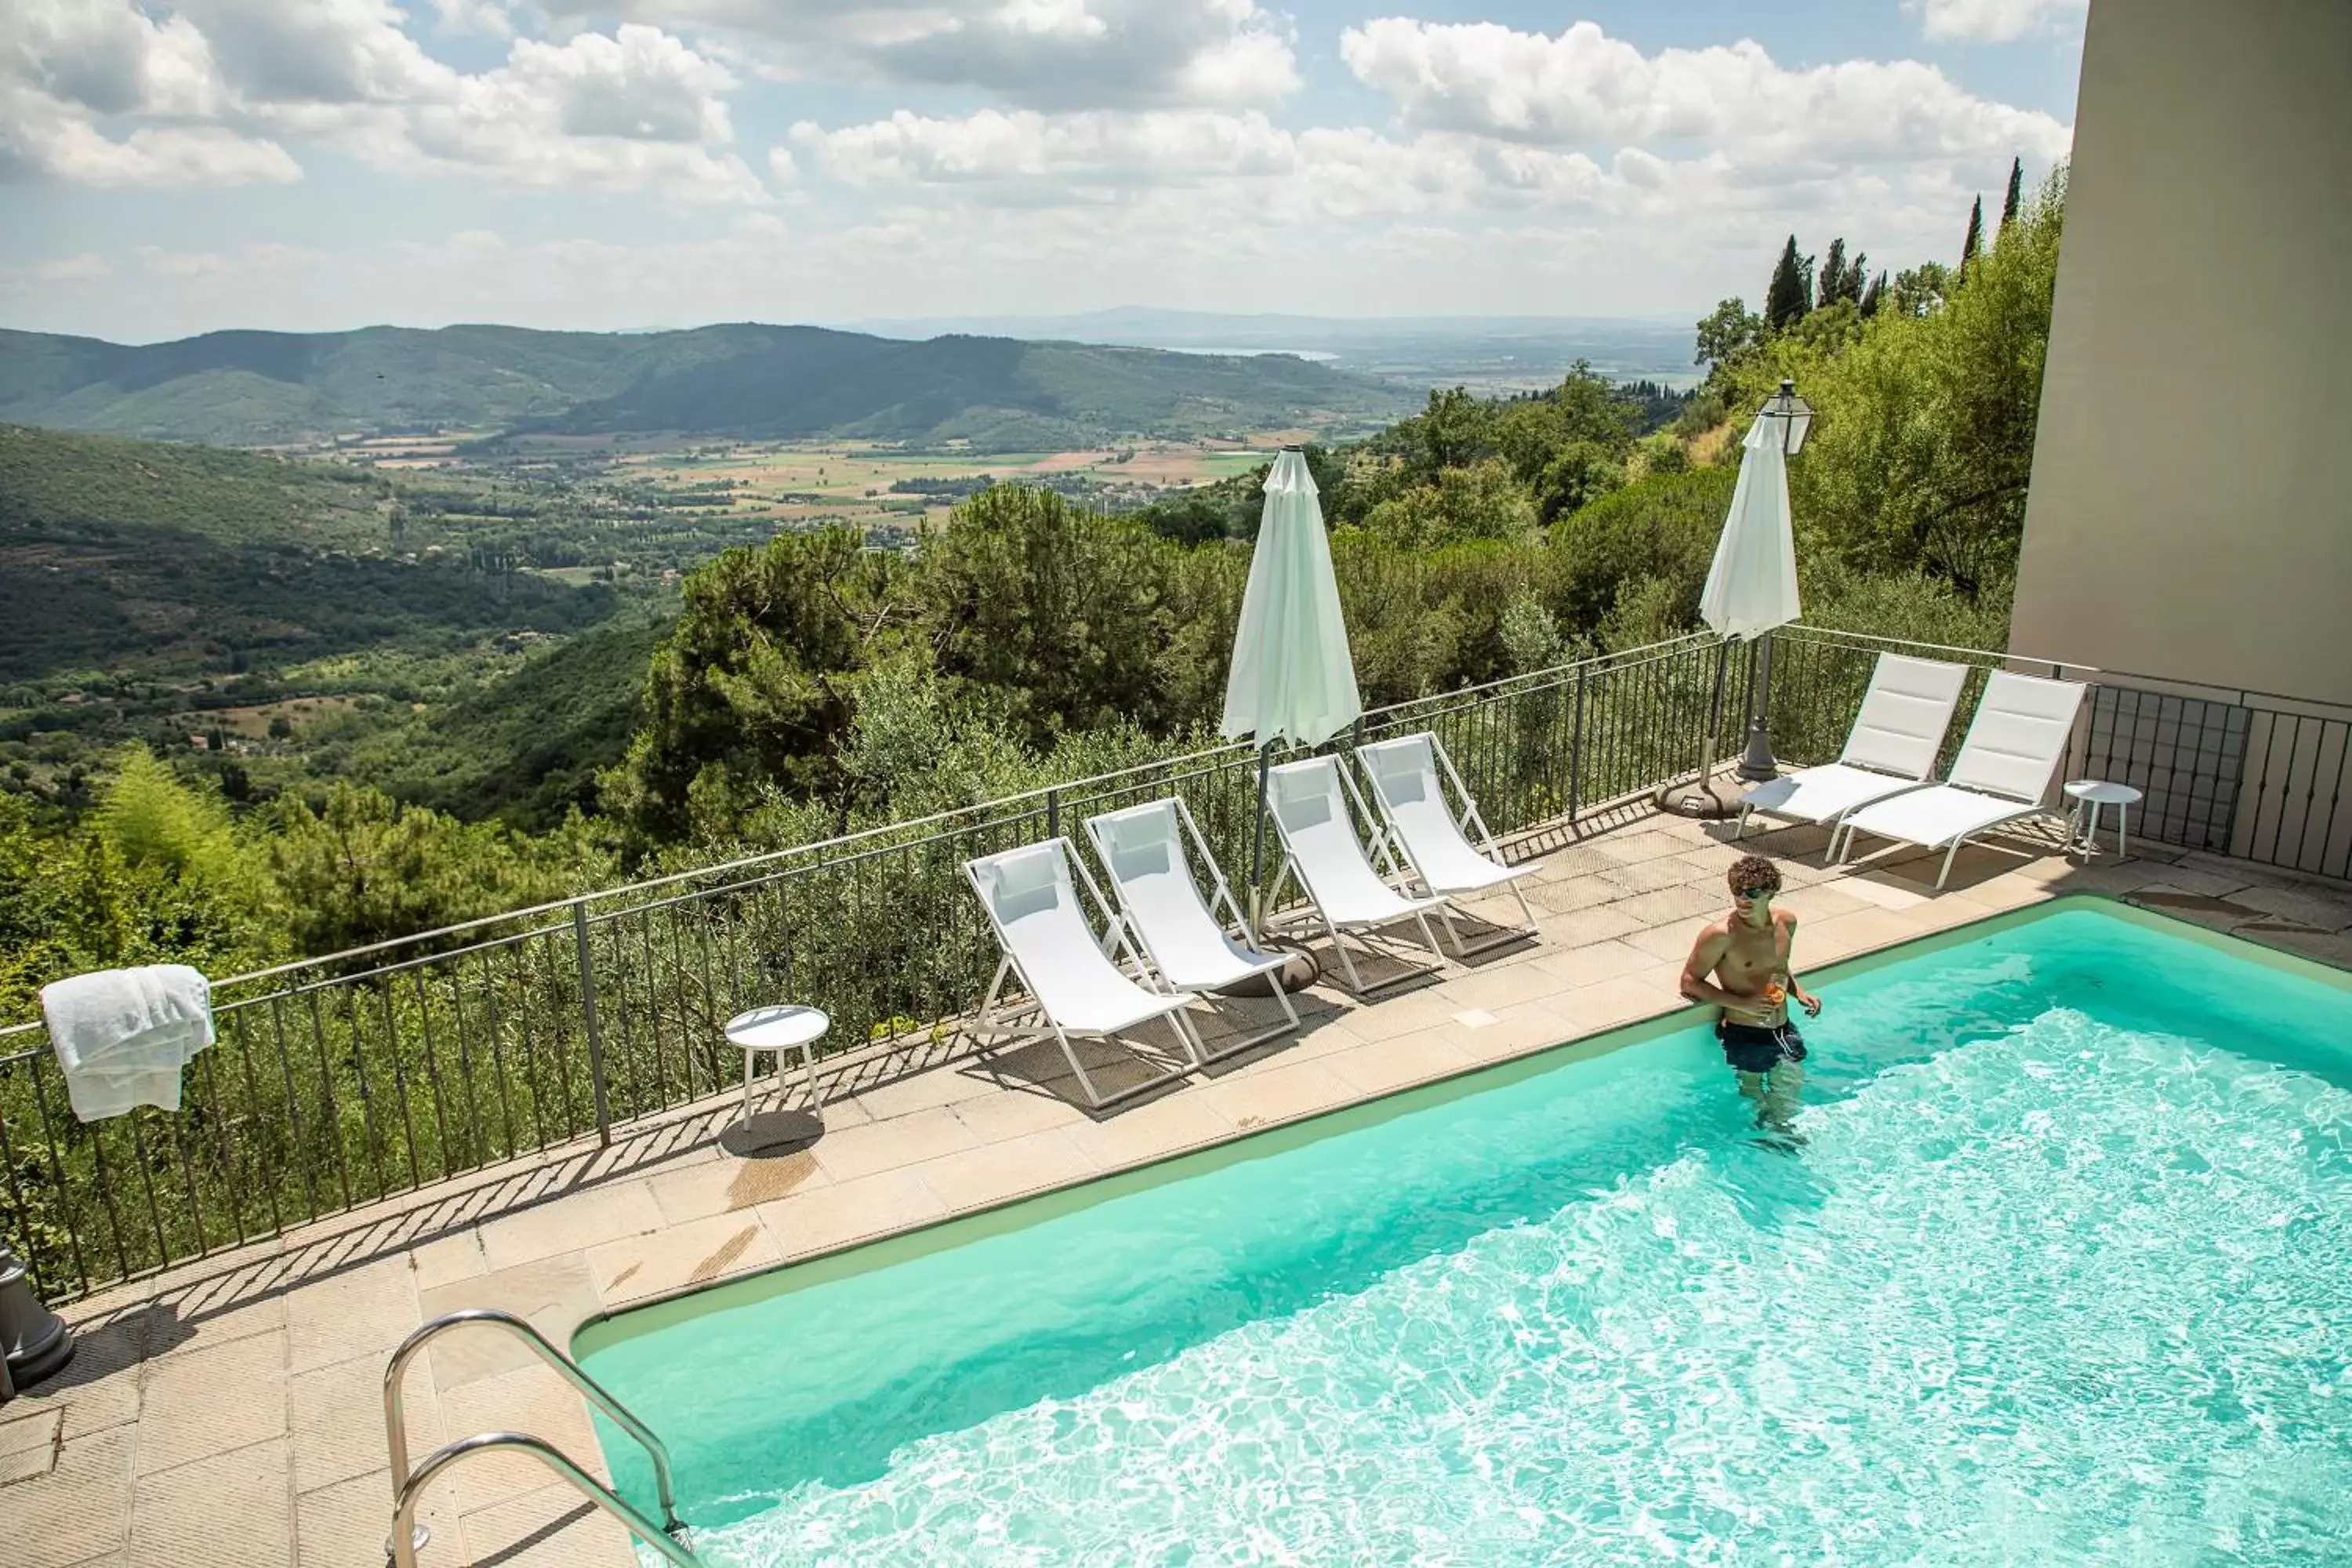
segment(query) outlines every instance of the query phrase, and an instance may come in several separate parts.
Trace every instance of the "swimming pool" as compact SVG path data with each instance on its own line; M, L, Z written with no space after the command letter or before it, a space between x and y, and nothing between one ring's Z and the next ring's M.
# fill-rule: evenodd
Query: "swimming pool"
M623 1314L582 1331L583 1363L668 1438L698 1551L711 1563L2312 1563L2338 1561L2352 1530L2352 994L2336 976L2144 915L2077 900L1826 974L1798 1153L1759 1145L1710 1037L1678 1024L1603 1054L1527 1060L934 1232ZM647 1500L650 1472L606 1431L623 1489Z

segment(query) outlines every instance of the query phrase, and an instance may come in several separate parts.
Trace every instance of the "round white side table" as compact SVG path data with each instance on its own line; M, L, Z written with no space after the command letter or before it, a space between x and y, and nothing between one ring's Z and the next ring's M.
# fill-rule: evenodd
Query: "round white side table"
M2080 837L2069 844L2068 849L2082 852L2085 861L2097 853L2095 838L2100 806L2111 805L2117 808L2117 857L2127 856L2128 809L2144 799L2141 789L2119 783L2087 779L2069 782L2063 791L2076 804L2070 819L2070 828L2079 828Z
M723 1028L728 1042L744 1052L743 1101L739 1125L751 1116L752 1079L757 1053L773 1052L778 1078L783 1072L782 1053L797 1048L802 1055L804 1078L814 1108L815 1103L814 1044L829 1031L829 1016L822 1010L812 1006L786 1004L754 1008L730 1018Z

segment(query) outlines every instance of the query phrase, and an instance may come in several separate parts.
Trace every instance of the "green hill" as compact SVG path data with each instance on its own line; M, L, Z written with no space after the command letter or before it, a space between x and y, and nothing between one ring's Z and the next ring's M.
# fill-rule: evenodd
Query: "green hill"
M391 548L394 490L388 479L361 468L0 426L0 683L37 682L84 672L167 679L267 670L331 655L392 645L429 652L509 630L567 631L604 618L614 605L608 588L575 588L528 574L478 569L464 555L400 555Z
M668 432L780 437L870 437L1029 450L1128 436L1186 437L1237 430L1380 423L1411 410L1397 388L1285 356L1242 358L962 336L912 342L816 328L740 323L645 334L553 332L478 324L428 331L383 327L322 335L231 331L153 345L121 345L87 338L0 331L0 421L149 438L246 446L309 443L348 433L525 429L602 433Z

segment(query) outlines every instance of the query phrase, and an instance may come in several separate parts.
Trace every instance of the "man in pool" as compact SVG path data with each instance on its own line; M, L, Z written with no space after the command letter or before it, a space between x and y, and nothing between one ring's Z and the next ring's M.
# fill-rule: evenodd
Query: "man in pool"
M1680 978L1681 994L1722 1009L1716 1029L1742 1094L1758 1104L1758 1125L1776 1133L1790 1133L1803 1079L1804 1042L1788 1017L1787 1002L1791 997L1811 1016L1818 1016L1822 1002L1796 982L1790 960L1798 920L1793 913L1771 907L1781 882L1777 866L1760 856L1747 856L1731 867L1727 879L1733 902L1728 914L1709 923L1697 936Z

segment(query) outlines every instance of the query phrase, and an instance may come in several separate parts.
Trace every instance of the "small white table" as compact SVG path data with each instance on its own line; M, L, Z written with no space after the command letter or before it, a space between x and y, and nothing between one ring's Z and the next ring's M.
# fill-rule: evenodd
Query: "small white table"
M2087 779L2068 782L2063 792L2076 803L2069 820L2070 834L2079 830L2079 837L2068 844L2069 850L2079 850L2086 861L2096 853L2095 836L2100 806L2111 804L2117 808L2117 857L2127 856L2128 810L2144 798L2141 789L2119 783Z
M744 1052L743 1101L740 1121L748 1121L751 1110L751 1086L757 1053L773 1052L778 1078L782 1074L782 1053L797 1048L802 1054L804 1077L814 1108L815 1103L814 1044L829 1031L829 1015L813 1006L785 1004L755 1008L731 1017L723 1028L728 1042Z

